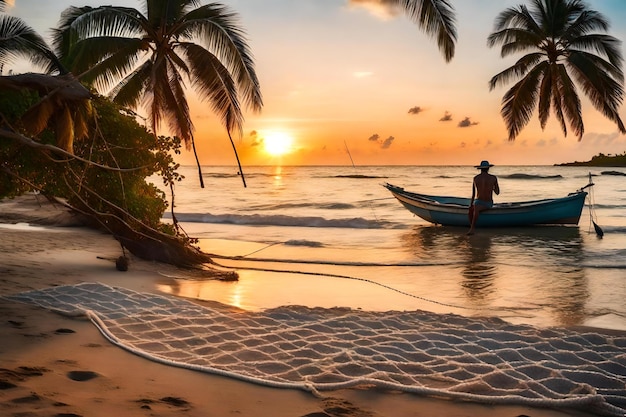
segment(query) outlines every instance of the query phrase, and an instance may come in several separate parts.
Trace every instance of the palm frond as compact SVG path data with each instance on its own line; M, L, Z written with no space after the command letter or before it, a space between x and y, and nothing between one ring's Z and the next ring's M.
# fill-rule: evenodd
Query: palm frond
M241 135L243 127L243 115L239 104L237 92L237 86L227 68L222 64L220 60L204 48L194 44L182 44L185 48L187 58L190 64L193 85L197 90L201 98L209 101L211 105L211 109L217 114L228 131L236 131Z
M146 60L142 65L138 67L115 86L109 93L110 97L117 103L124 107L135 108L139 105L141 98L149 84L150 77L152 72L152 61Z
M90 12L94 9L90 6L76 7L71 6L63 11L57 27L52 30L52 47L59 58L67 65L66 58L69 54L73 46L71 42L72 38L71 25L76 19L86 13Z
M456 20L454 8L448 0L387 0L388 3L400 6L412 21L429 36L437 40L439 50L444 54L444 58L448 63L454 57L457 38L456 26Z
M141 39L135 38L105 37L92 37L78 42L67 59L72 63L72 69L79 77L83 81L89 84L94 84L101 91L106 92L122 78L135 69L144 53L144 43Z
M74 19L69 26L70 30L70 45L79 39L84 39L92 37L139 37L145 32L146 24L145 18L136 9L117 6L102 6L77 15L70 16Z
M534 68L521 80L514 85L505 95L503 99L501 112L509 133L509 140L514 140L525 125L529 122L537 102L539 82L545 74L546 64L539 65Z
M516 28L525 30L539 35L542 33L542 29L528 9L525 5L521 5L516 8L511 7L506 9L497 16L494 25L494 32L500 32L506 29L512 29Z
M58 107L58 103L54 102L51 100L42 100L30 108L28 110L22 117L22 121L26 131L34 136L38 135L47 127L52 116Z
M61 64L57 57L48 46L42 37L37 33L21 19L13 16L5 15L0 15L0 43L0 61L7 62L20 57L24 57L30 60L32 63L41 68L47 73L59 72L63 74L67 72Z
M173 48L166 51L167 58L173 66L173 70L178 73L181 72L188 76L190 72L189 67L182 57L180 57L176 51L179 48Z
M245 33L237 25L237 15L231 12L225 6L210 4L189 12L184 18L176 33L190 40L198 38L202 41L198 43L216 56L228 69L236 83L244 103L253 111L258 112L262 107L263 103L260 90L260 85L255 71L253 58L247 43Z
M181 137L189 149L193 140L193 133L194 127L192 122L188 102L185 93L185 89L181 77L173 68L171 62L168 62L168 72L170 76L167 85L168 88L164 88L166 103L172 104L165 107L164 113L169 125L170 129L177 132L177 136Z
M584 35L592 31L598 30L604 32L608 31L610 24L609 26L608 20L604 18L604 16L596 11L590 10L583 10L578 16L566 29L562 35L563 39L571 40Z
M143 14L147 17L148 23L150 27L159 27L164 21L167 26L175 25L189 9L199 7L201 3L197 0L178 0L174 1L168 0L146 0Z
M74 122L70 108L67 106L63 106L57 113L54 121L56 142L57 146L58 147L72 154L73 154L73 144L75 135L74 128Z
M538 107L538 114L541 128L544 129L549 118L552 99L554 89L554 79L555 77L554 70L555 65L548 64L549 66L542 79L538 96L539 100Z
M557 65L555 70L558 93L561 98L561 107L575 135L581 140L584 133L584 126L582 118L582 112L580 100L576 91L576 87L566 71L565 65L564 64Z
M74 133L75 140L80 140L89 137L89 123L93 117L94 111L91 100L85 100L83 106L78 106L73 109L73 113Z
M529 50L538 51L540 48L541 39L531 32L513 29L507 31L511 32L515 32L515 36L512 36L510 41L502 45L500 54L503 58L516 53L525 52Z
M546 58L542 53L537 52L526 55L520 59L512 66L491 78L489 85L491 91L498 86L506 84L511 81L517 79L526 75L530 68Z
M621 70L623 63L622 48L622 43L618 39L608 35L598 34L592 34L590 35L581 36L571 40L569 45L571 50L580 50L590 52L595 52L607 58L614 68L610 70L614 77L623 79L623 73L620 78L618 74ZM609 70L608 66L606 69Z
M552 107L558 122L565 137L567 136L568 131L563 109L563 103L562 105L563 97L558 93L552 95ZM559 77L555 75L555 78Z
M148 118L152 131L156 133L163 120L163 113L168 105L176 105L176 103L171 103L167 101L167 91L169 88L168 81L169 75L167 71L167 63L163 55L158 55L152 60L151 75L146 90L147 93L144 97L144 107L148 109Z
M570 55L567 63L577 81L581 86L585 94L590 100L593 106L610 120L616 123L620 132L626 133L626 130L619 114L619 108L623 101L624 91L623 82L614 80L607 72L602 70L602 65L611 65L595 55L583 52L578 52Z

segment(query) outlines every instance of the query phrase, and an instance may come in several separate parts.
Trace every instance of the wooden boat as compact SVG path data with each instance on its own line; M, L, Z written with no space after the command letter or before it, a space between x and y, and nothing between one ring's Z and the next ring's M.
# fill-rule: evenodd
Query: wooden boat
M537 225L578 224L587 194L584 189L594 184L590 183L584 187L564 197L529 201L505 203L496 203L491 209L481 212L476 224L477 227L511 227ZM467 198L428 195L410 192L391 184L383 184L402 205L414 214L431 223L449 226L470 226L469 215L468 217L471 199Z

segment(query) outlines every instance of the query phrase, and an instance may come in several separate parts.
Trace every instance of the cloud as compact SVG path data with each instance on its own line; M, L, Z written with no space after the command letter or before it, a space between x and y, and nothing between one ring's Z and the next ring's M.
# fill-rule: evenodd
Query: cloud
M450 121L452 120L452 116L447 110L444 115L438 120L444 122Z
M424 109L419 106L416 106L409 109L408 112L410 114L416 115L424 111L426 109Z
M362 8L366 9L369 13L378 18L384 20L390 20L396 17L400 14L400 8L392 2L388 0L348 0L348 4L350 8Z
M463 128L472 126L480 124L477 122L472 122L469 117L465 117L463 120L458 123L458 127Z
M592 143L595 146L609 146L613 144L623 136L618 132L616 131L612 133L586 133L584 136L583 141L586 144Z
M249 135L249 136L251 139L251 145L249 146L253 147L261 145L263 142L263 138L259 138L258 136L258 132L256 130L252 130Z
M392 144L395 139L393 136L390 136L382 142L381 147L383 149L388 149Z
M380 135L376 134L374 134L368 138L368 141L374 142L378 145L379 145L381 149L388 149L392 144L395 139L393 136L389 136L387 139L383 140L380 139Z

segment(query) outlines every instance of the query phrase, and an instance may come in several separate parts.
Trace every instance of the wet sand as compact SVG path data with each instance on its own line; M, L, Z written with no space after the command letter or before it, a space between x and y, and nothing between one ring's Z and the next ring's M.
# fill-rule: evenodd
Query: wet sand
M0 416L180 416L242 416L309 417L476 416L583 417L591 414L573 410L557 410L521 406L478 404L375 389L356 388L325 392L318 396L299 390L270 388L230 378L160 364L135 355L109 343L89 320L82 318L70 318L26 304L0 298ZM129 272L116 271L114 260L123 253L117 242L108 235L80 227L59 227L77 223L64 209L51 207L40 199L29 197L0 202L0 223L48 223L48 227L0 226L0 295L10 295L30 290L88 282L100 282L107 285L129 288L135 291L157 293L158 273L170 267L131 258Z

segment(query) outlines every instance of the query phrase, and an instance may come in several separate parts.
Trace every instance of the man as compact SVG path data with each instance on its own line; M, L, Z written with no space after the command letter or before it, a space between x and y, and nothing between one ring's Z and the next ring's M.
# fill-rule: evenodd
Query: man
M499 195L500 191L497 179L497 177L488 173L489 168L494 166L487 161L482 161L476 168L481 170L481 173L475 176L473 180L472 194L470 206L470 210L473 206L473 214L470 215L471 219L470 229L467 234L471 236L474 232L475 224L481 212L490 209L493 205L493 193Z

